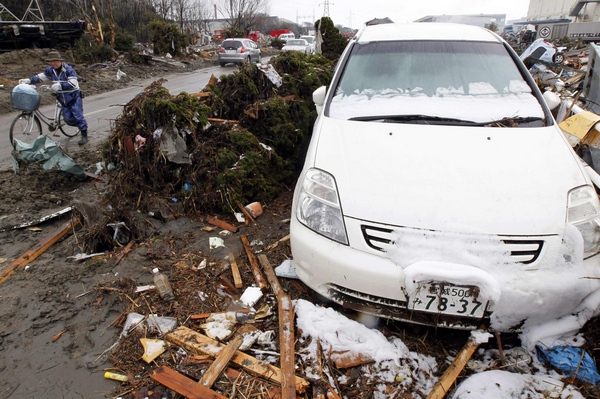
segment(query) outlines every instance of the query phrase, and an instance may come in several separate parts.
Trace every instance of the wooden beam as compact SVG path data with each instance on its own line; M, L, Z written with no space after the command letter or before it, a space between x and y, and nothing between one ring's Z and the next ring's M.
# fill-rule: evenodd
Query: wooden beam
M204 386L166 366L162 366L157 369L154 372L150 377L161 384L185 397L189 399L226 399L228 398Z
M228 344L221 350L211 366L204 373L199 381L200 384L209 388L213 385L225 368L231 359L235 354L243 343L244 339L244 334L258 330L254 327L249 325L245 325L238 330Z
M234 283L235 287L239 289L243 287L243 284L240 272L236 261L233 253L229 253L229 257L231 268L232 274L234 279Z
M477 348L480 344L471 337L459 353L451 364L446 370L429 394L426 399L442 399L451 388L458 376Z
M224 345L186 327L182 326L174 331L166 335L166 339L183 348L191 352L198 354L204 354L216 357L222 349ZM237 351L230 361L242 367L249 372L271 381L282 384L282 371L278 368L239 351ZM295 376L295 387L298 392L302 393L309 387L309 382L300 377Z
M235 233L238 231L238 228L228 223L216 218L210 217L207 218L207 223Z
M250 220L253 223L255 223L255 220L245 207L238 201L236 201L236 203L240 209L244 214L246 218L246 221ZM247 222L246 224L248 224Z
M268 280L274 293L277 297L278 303L279 327L280 351L280 364L283 375L282 386L282 399L292 399L296 397L295 382L295 364L294 355L295 357L294 346L295 342L294 337L294 313L290 297L285 293L281 286L273 269L265 255L261 253L258 257Z
M29 250L4 268L0 273L0 284L7 280L12 273L21 267L33 261L54 244L73 229L79 225L79 221L75 219L76 220L67 222L60 227L57 232L55 232L45 238L36 245L33 249Z
M244 248L249 259L256 282L259 288L263 291L269 287L261 271L257 261L256 257L252 251L250 244L246 236L242 234L241 236L241 240L244 246Z

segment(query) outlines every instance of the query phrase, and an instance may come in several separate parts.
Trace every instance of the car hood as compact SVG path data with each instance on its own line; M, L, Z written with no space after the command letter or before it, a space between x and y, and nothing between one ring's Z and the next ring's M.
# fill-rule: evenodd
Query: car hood
M393 225L445 231L510 235L532 235L559 234L564 230L568 190L587 183L577 159L556 126L532 128L494 128L359 122L321 117L317 125L318 141L314 157L314 166L334 175L338 187L343 213L347 217Z

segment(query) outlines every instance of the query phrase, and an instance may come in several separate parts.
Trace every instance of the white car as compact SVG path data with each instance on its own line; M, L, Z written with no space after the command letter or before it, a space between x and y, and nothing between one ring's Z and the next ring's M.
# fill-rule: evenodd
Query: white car
M523 61L529 57L543 61L551 63L561 64L565 59L564 53L565 47L559 48L543 39L537 39L521 54L520 59Z
M295 37L294 33L286 33L279 35L279 39L284 40L282 41L287 41L291 39L295 39Z
M303 39L291 39L286 42L286 44L282 47L281 51L297 51L302 52L306 54L310 54L310 48L308 43Z
M590 177L599 176L584 166L558 128L537 86L514 51L497 34L471 25L435 24L384 24L364 27L349 43L338 62L330 88L321 87L312 94L318 113L303 169L295 189L290 230L295 270L300 279L316 292L348 308L380 316L422 324L471 329L487 323L492 331L510 331L576 314L584 321L597 309L585 302L600 286L598 281L582 277L600 277L600 205Z
M301 36L300 39L302 39L306 40L309 46L309 54L314 54L315 52L315 37L313 36Z

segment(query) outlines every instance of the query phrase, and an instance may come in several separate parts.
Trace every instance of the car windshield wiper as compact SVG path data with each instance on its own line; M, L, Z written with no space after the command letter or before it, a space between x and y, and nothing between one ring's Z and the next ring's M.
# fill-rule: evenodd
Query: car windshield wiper
M542 126L545 126L545 119L540 117L508 117L505 118L488 122L477 123L476 126L487 126L491 127L495 126L500 127L514 127L519 125L533 122L540 121L544 122Z
M349 120L356 121L381 121L384 123L399 123L415 121L432 122L442 122L442 124L463 125L478 125L477 122L454 118L442 117L418 114L412 114L408 115L390 115L368 116L362 116L350 118Z

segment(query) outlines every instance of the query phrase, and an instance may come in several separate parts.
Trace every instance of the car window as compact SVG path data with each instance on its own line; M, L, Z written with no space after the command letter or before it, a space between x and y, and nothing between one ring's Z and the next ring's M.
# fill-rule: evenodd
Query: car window
M288 40L287 43L287 45L296 46L306 46L306 42L303 40Z
M335 118L344 119L382 115L426 115L480 122L487 122L504 118L521 117L544 118L544 111L514 62L502 44L485 42L417 41L399 41L395 42L374 42L354 45L328 108L328 115Z
M243 45L242 42L237 40L225 40L221 45L222 48L227 49L237 49L244 46Z
M314 40L314 38L309 36L304 36L300 38L305 40L310 44L312 44Z

